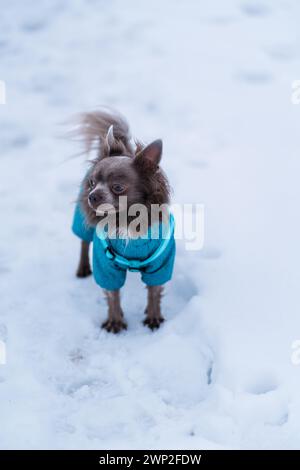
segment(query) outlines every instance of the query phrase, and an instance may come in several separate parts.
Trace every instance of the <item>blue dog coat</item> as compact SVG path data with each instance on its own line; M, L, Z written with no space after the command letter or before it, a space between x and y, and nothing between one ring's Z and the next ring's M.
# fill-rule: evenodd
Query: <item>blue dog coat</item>
M162 285L171 279L172 275L175 257L175 247L174 230L171 230L166 237L165 229L167 224L159 223L149 228L148 232L145 236L135 239L123 239L118 237L114 239L109 239L102 235L104 233L98 234L97 229L87 226L87 224L79 203L76 206L72 227L73 233L86 242L93 242L93 273L96 283L106 290L118 290L125 284L127 269L135 271L140 271L142 280L147 286ZM170 227L174 227L174 219L172 213L170 216Z

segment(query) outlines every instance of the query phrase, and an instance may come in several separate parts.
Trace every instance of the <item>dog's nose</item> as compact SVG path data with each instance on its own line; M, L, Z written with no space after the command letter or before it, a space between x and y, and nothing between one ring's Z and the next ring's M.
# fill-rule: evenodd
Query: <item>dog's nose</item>
M102 199L102 194L98 191L93 191L88 197L90 204L95 205L100 204L100 203Z

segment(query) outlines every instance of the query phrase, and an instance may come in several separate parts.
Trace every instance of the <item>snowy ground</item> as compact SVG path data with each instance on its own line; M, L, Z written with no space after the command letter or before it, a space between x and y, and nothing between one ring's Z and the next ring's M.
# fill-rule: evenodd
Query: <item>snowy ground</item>
M299 198L299 134L300 106L291 105L291 81L300 78L299 0L160 1L48 0L2 0L0 24L0 78L7 83L7 104L0 106L1 243L0 260L0 338L7 343L7 365L0 365L0 448L300 448L300 366L291 364L292 342L300 337L299 284L300 249ZM132 274L122 296L129 327L127 332L115 338L98 328L105 315L105 301L92 279L79 280L74 277L79 247L70 230L74 199L85 168L83 158L67 159L77 149L58 137L62 131L58 124L74 113L93 108L100 103L114 106L128 116L134 134L146 140L164 138L164 166L174 187L174 202L203 202L205 206L205 248L199 253L187 253L179 241L175 276L164 299L164 312L168 320L159 332L152 334L141 325L146 295L137 277Z

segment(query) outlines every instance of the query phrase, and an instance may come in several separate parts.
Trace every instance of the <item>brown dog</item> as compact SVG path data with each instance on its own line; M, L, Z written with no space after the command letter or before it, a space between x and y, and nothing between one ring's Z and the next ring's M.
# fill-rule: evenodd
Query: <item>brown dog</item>
M165 208L169 203L169 196L170 192L167 178L159 166L162 154L162 140L156 140L146 147L136 140L133 144L130 138L129 128L125 119L117 113L105 110L82 114L77 131L83 139L86 151L96 150L97 154L83 180L77 207L77 217L79 212L84 220L79 231L73 226L73 231L82 239L80 260L77 272L77 277L86 277L92 273L89 260L89 245L93 238L91 232L105 217L108 221L113 214L115 222L114 230L117 237L126 232L126 251L136 240L132 242L129 227L134 218L129 215L129 209L137 204L142 205L145 209L143 222L149 227L155 223L161 223ZM108 306L108 318L101 326L107 330L116 333L127 327L120 303L120 291L115 279L118 273L123 275L123 270L114 265L117 270L115 275L105 256L101 253L102 259L94 265L94 274L96 281L105 290ZM144 324L153 329L158 328L164 320L161 313L162 283L157 284L157 275L160 269L162 278L169 280L172 273L174 257L170 247L176 246L173 239L162 256L161 268L156 269L156 278L153 277L153 265L151 274L151 266L143 269L142 277L148 288L148 301ZM154 219L151 209L155 205L164 208ZM127 202L125 219L120 196L125 197ZM95 271L99 264L102 269L102 273L95 275ZM152 256L153 248L147 255ZM83 224L87 232L82 232ZM154 247L157 251L158 241ZM94 245L94 253L98 249ZM103 206L106 210L99 210ZM105 206L111 207L109 211Z

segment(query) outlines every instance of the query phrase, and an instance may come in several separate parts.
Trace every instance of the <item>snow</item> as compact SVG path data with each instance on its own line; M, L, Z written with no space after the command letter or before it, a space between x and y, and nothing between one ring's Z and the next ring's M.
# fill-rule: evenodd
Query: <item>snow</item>
M0 105L1 174L0 338L6 345L7 363L0 366L0 448L21 448L106 448L190 448L209 449L232 448L300 448L299 435L300 409L300 368L291 361L293 342L300 339L299 286L299 178L300 162L298 152L300 107L291 103L292 81L299 79L300 55L299 19L300 9L298 0L157 1L141 5L137 0L100 0L32 1L1 0L0 79L6 81L6 105ZM175 276L167 288L163 303L167 323L154 334L141 325L147 295L136 274L131 275L123 293L123 306L130 329L116 338L99 329L106 313L105 300L92 279L80 280L74 277L80 246L70 230L73 208L80 180L86 168L83 158L68 158L79 149L59 136L65 131L61 124L75 113L94 108L99 104L113 105L128 117L134 135L147 141L164 138L164 167L172 182L175 203L203 203L205 207L205 247L199 252L185 251L184 242L179 240Z

